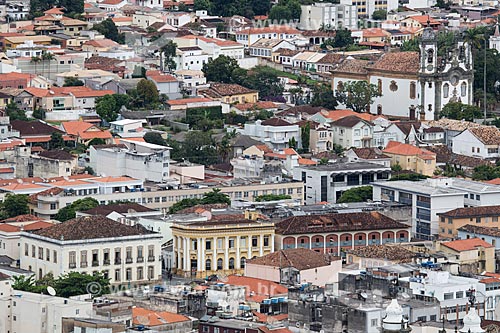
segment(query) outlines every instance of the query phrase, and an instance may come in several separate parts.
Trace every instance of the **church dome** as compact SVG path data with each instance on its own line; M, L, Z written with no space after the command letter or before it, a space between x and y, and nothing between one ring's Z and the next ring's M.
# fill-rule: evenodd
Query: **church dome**
M433 41L436 39L436 35L433 29L429 27L427 27L423 30L422 35L422 41Z
M460 332L471 333L484 333L485 331L481 328L480 323L481 325L481 319L476 311L475 307L471 307L468 313L464 316L463 320L464 326L460 331Z

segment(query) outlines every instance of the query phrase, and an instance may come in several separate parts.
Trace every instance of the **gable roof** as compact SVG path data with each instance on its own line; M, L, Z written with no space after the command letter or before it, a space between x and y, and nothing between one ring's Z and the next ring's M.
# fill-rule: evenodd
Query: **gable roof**
M68 134L77 136L85 140L89 139L98 138L107 139L113 137L109 131L100 129L96 126L90 123L82 121L67 121L60 124Z
M381 150L375 147L371 147L373 148L355 148L351 150L356 154L359 158L368 160L381 159L390 159L390 157L386 155L383 154Z
M495 237L500 237L500 230L496 227L491 227L479 226L471 224L467 224L459 228L458 230L461 231L472 233L475 235L477 234L481 235L485 235Z
M301 248L296 248L294 249L285 249L252 259L247 260L247 263L257 265L269 266L282 268L291 267L301 270L305 270L325 266L329 266L331 262L330 256L309 249Z
M365 123L370 124L370 123L360 118L356 115L350 115L352 116L347 116L339 119L333 122L332 121L332 126L337 126L350 128L361 122Z
M324 232L352 231L359 230L395 229L407 229L408 226L398 222L391 218L377 212L362 212L360 213L344 213L328 214L293 217L287 218L275 224L277 233L284 235L289 234L296 234Z
M261 125L268 126L288 126L292 125L292 124L280 118L270 118L261 122Z
M478 247L489 248L493 247L494 246L490 244L483 240L479 238L470 238L472 239L456 240L447 242L443 242L442 245L447 247L457 252L476 250Z
M484 206L468 207L458 208L445 212L437 213L437 215L445 217L462 218L477 217L496 216L500 216L500 205L493 205L491 206Z
M420 65L420 57L419 52L387 52L382 55L375 63L369 66L370 69L377 70L395 72L415 75L419 71Z
M99 215L106 216L112 212L116 212L122 214L128 213L132 211L137 212L153 212L156 210L148 208L137 203L122 203L105 205L101 205L91 209L83 212L83 213L91 215Z
M155 234L154 232L148 230L141 225L129 226L102 216L86 216L73 219L50 227L45 229L33 232L35 234L41 236L58 240L83 240L132 236Z
M139 307L132 307L132 317L134 325L144 325L148 327L152 327L181 322L190 321L190 319L183 315L175 313L164 311L155 311L146 309Z
M389 154L409 156L418 156L425 159L436 159L436 154L432 152L415 146L394 141L389 141L386 147L383 151L384 153Z
M388 245L373 245L369 246L364 246L348 251L349 253L360 257L367 258L373 258L384 259L394 261L401 263L413 262L412 261L415 256L415 253L409 250L402 246L398 245L394 246Z
M39 120L33 121L16 120L12 120L11 123L13 129L19 131L21 136L39 136L50 135L55 132L64 133L64 132Z
M274 296L287 294L289 289L277 283L268 280L250 277L230 275L224 283L237 286L244 286L246 289L246 298L248 301L261 302L265 299L267 299Z
M65 160L70 161L74 159L75 157L70 153L63 150L51 150L49 151L43 151L38 154L38 156L54 160Z
M481 126L483 127L472 128L466 129L469 131L479 140L484 144L487 145L500 145L500 131L498 128L491 126Z

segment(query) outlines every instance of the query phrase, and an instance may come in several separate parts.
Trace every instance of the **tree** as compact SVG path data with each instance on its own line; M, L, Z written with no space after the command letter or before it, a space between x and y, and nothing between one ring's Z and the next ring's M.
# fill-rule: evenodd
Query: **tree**
M439 117L452 119L459 120L473 121L476 118L480 118L482 115L482 111L476 106L464 104L460 102L448 102L442 109L439 114Z
M166 143L161 134L157 132L147 132L144 136L143 138L145 142L159 145L166 146Z
M236 59L224 55L220 55L220 56L214 59L209 59L209 61L203 65L202 71L204 72L207 81L227 83L231 83L233 71L239 67Z
M30 62L34 64L34 74L38 74L37 69L37 64L43 60L40 57L36 56L32 56Z
M418 52L419 50L419 42L417 38L414 38L403 42L400 47L400 50L403 51L409 51Z
M101 138L94 138L89 141L87 146L89 147L95 145L102 145L106 144L105 140Z
M147 107L148 106L154 106L158 104L159 100L159 93L155 84L155 83L149 80L145 79L141 79L137 85L137 92L143 103L143 106Z
M360 186L362 187L357 187L349 189L342 193L341 197L337 200L337 203L344 203L361 202L365 202L369 200L372 200L373 195L373 191L372 186Z
M174 60L174 58L176 55L177 44L175 44L172 40L168 40L165 45L163 45L160 49L160 65L164 71L166 68L169 72L176 69L176 64ZM163 56L163 60L161 60L162 58Z
M203 10L207 10L210 14L211 10L211 2L208 0L194 0L194 10L196 11Z
M89 166L86 166L84 169L84 173L91 175L95 175L95 172L93 168Z
M63 86L65 87L76 86L84 86L84 82L81 80L75 77L65 77Z
M291 197L290 195L282 194L278 195L274 194L264 194L266 195L262 195L254 197L254 200L257 202L261 202L274 201L291 199Z
M296 141L295 137L293 137L289 139L288 143L288 147L293 149L297 149L297 139Z
M301 133L302 149L305 151L309 151L310 141L310 134L311 124L310 122L306 122L302 127L301 125Z
M181 200L177 202L169 208L169 213L173 214L181 210L198 205L205 204L225 204L229 205L231 202L230 198L225 194L221 193L220 189L215 188L210 192L205 193L201 199L197 199L189 198Z
M100 97L96 99L96 111L99 116L106 121L109 122L115 121L117 119L120 109L124 106L128 107L131 100L131 98L129 95L121 94L114 94L112 95L107 95Z
M387 16L387 12L384 10L375 10L372 15L372 19L375 20L386 20Z
M191 162L200 164L209 165L216 163L219 159L219 157L216 150L216 146L212 140L210 133L206 132L196 131L191 131L186 135L185 140L182 146L184 155L184 157Z
M366 81L349 81L344 84L342 90L337 92L337 96L338 100L348 108L352 109L354 111L359 113L368 111L369 106L373 103L374 98L382 96L378 89L376 85L369 83Z
M313 90L313 96L311 100L311 105L315 107L323 107L333 111L337 107L338 103L330 86L325 84L321 84L315 86Z
M55 282L55 288L58 296L67 298L70 297L83 294L92 293L92 297L97 297L110 292L109 285L109 278L105 278L102 273L85 274L77 272L70 272L58 278ZM95 286L95 288L89 290L89 286Z
M52 133L51 136L49 143L48 142L49 149L54 150L63 148L65 145L63 137L61 132L57 131Z
M398 162L397 164L393 164L391 167L391 170L394 172L401 172L402 170L402 168L400 164Z
M74 18L79 15L83 13L84 9L84 0L31 0L29 8L30 8L30 15L35 17L44 16L43 12L57 6L63 8L66 16Z
M287 6L277 5L276 5L271 8L268 18L270 20L279 22L288 21L292 19L292 14L290 10Z
M28 120L24 110L19 109L18 104L13 101L12 101L6 106L5 111L6 115L9 116L10 120Z
M55 215L54 219L63 222L72 219L76 217L76 211L85 211L97 207L99 204L98 200L88 197L85 198L76 200L71 204L60 209L58 213Z
M259 96L264 100L271 99L275 97L282 96L284 89L284 87L274 69L266 66L257 66L247 72L243 69L238 68L233 71L232 77L232 81L242 85L250 89L257 90L259 91ZM242 73L236 75L234 74L239 72ZM238 75L238 78L234 77Z
M118 30L115 24L111 18L107 18L107 19L101 22L102 23L95 24L93 25L92 30L96 30L107 38L112 40L118 43L123 44L125 43L125 38L124 34L118 32Z
M38 107L36 108L35 108L32 114L33 118L42 120L45 119L46 112L42 108Z
M41 57L41 58L43 62L42 64L44 65L45 62L48 62L48 72L46 76L49 77L50 77L51 62L55 59L54 55L52 53L43 51Z
M491 180L500 177L500 167L492 165L482 165L475 167L473 171L472 178L474 180L480 180L482 181L487 180Z
M28 196L21 194L10 194L9 192L6 196L2 204L2 210L6 218L14 217L20 215L27 214L29 213L28 200Z
M452 2L450 1L441 0L437 0L436 3L435 7L437 7L443 9L449 10L451 5L452 5Z

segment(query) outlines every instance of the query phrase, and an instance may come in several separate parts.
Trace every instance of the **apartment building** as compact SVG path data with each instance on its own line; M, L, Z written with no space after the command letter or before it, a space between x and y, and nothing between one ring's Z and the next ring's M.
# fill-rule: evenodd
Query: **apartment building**
M92 315L93 307L93 303L88 301L45 295L38 293L31 293L12 289L12 281L2 279L0 282L0 312L2 316L0 323L0 332L11 333L17 332L44 333L49 331L54 332L64 332L63 327L63 318L88 318Z
M348 162L346 163L340 163L311 166L298 166L293 169L293 180L304 182L304 201L307 205L322 202L336 203L345 191L352 188L369 185L376 181L389 179L391 174L391 167L373 163L361 162Z
M459 237L459 232L460 228L470 225L474 227L481 227L496 228L500 227L499 221L500 213L500 206L497 205L493 206L486 206L470 207L458 208L437 214L439 217L439 238L451 238L453 239Z
M324 3L315 3L311 5L301 5L301 14L299 28L302 30L318 30L321 28L328 27L335 30L343 28L351 30L357 30L358 26L358 12L355 5Z
M300 138L301 134L299 126L296 124L292 124L282 119L276 118L271 118L263 121L261 120L254 121L256 122L252 124L249 123L245 124L243 134L248 135L266 143L276 150L288 148L289 141L293 138L300 147L301 143L301 139Z
M259 222L242 218L226 220L221 219L183 224L175 223L171 226L174 242L174 257L177 263L177 273L189 277L204 277L214 274L243 274L247 259L265 255L274 252L274 225L270 223Z
M187 188L167 190L161 187L150 186L144 187L136 184L136 179L117 188L112 180L104 187L113 191L107 192L97 186L92 192L82 190L76 191L65 191L61 188L50 188L44 191L44 186L28 194L38 193L30 197L30 206L34 214L41 218L53 218L60 208L68 205L77 200L90 195L102 205L121 200L140 203L149 208L165 211L176 202L188 198L202 198L204 194L214 188L213 184L208 184L204 187L196 188ZM289 194L293 200L303 201L303 182L294 182L262 183L258 181L235 180L218 184L214 187L218 188L232 200L244 200L253 201L255 197L267 194ZM108 179L113 180L114 176Z
M387 13L391 11L396 11L398 7L398 0L341 0L339 4L344 5L355 6L357 9L357 13L360 18L371 18L374 11L379 10L383 10L387 12Z
M20 245L21 249L20 268L35 272L37 278L41 278L48 273L58 276L73 271L89 274L102 271L112 284L133 283L144 283L160 279L161 271L160 251L162 236L146 229L141 226L128 226L102 216L87 216L70 220L41 230L30 232L22 232Z
M154 144L143 142L122 139L120 141L121 145L101 145L91 146L88 151L89 159L89 165L98 175L115 176L127 175L135 178L157 182L162 182L169 178L170 152L171 148Z

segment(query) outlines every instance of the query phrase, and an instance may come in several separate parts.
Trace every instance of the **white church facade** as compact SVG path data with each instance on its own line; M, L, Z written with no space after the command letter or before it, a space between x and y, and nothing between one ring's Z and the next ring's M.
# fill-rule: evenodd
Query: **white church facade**
M433 120L439 118L439 112L449 101L461 102L465 104L473 104L473 72L472 55L470 46L458 37L455 47L441 52L444 54L438 54L437 36L434 30L429 27L424 29L420 41L420 52L387 52L375 61L355 59L347 56L333 71L332 88L335 92L342 89L345 83L351 81L364 80L376 85L381 97L375 98L368 111L374 114L383 114L388 116L406 119Z

